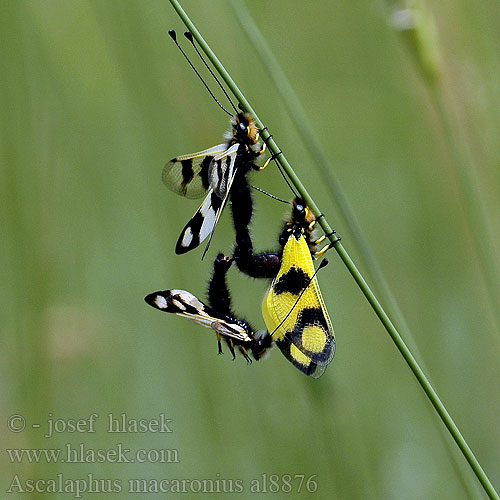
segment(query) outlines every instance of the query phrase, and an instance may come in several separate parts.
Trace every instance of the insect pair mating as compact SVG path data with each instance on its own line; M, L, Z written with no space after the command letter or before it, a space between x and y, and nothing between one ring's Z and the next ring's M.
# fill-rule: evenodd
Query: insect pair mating
M189 292L182 290L165 290L149 294L145 299L148 304L160 310L188 318L194 322L215 330L221 354L221 339L224 339L234 357L235 345L247 361L251 361L249 351L257 361L265 355L274 341L288 360L302 372L316 378L320 376L334 355L335 347L333 329L320 292L312 259L316 244L324 239L315 240L313 233L315 217L303 201L297 198L292 205L292 213L279 238L280 247L276 252L254 253L248 227L253 213L253 203L246 175L251 169L260 170L268 164L272 157L261 168L254 163L266 149L259 142L259 130L250 114L238 112L224 89L198 51L190 33L186 32L188 38L237 113L231 118L232 129L226 134L224 143L194 154L177 157L168 162L162 173L163 182L173 191L188 198L206 197L198 210L182 231L176 246L176 253L185 253L197 247L205 238L210 237L203 256L207 250L216 224L226 203L230 198L236 235L236 245L233 258L217 255L208 294L209 307ZM226 282L226 274L234 260L239 270L255 278L273 279L263 302L262 311L268 332L257 332L246 322L237 318L231 310L231 301ZM230 114L217 100L176 41L175 32L171 31L170 35L220 107Z
M237 247L234 252L240 256L231 258L219 254L214 263L214 269L208 292L209 307L189 292L182 290L168 290L151 293L145 299L148 304L160 310L188 318L194 322L215 330L220 348L221 336L225 339L234 358L234 345L238 346L245 359L250 362L248 351L252 352L254 359L259 360L264 356L274 341L287 359L302 372L316 378L322 374L334 355L335 343L333 328L318 285L311 252L322 239L316 241L313 236L314 216L301 199L295 199L292 205L292 213L280 236L280 249L274 253L253 254L252 249ZM226 273L234 261L250 275L266 275L273 278L262 305L262 312L268 332L257 332L245 321L237 319L230 306L231 301L226 282ZM328 246L317 254L322 255ZM328 262L324 259L320 268Z

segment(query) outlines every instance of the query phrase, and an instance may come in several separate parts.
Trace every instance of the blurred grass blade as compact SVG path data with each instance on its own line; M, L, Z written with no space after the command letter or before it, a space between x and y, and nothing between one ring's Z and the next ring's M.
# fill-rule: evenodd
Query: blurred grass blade
M346 266L406 361L429 399L462 452L488 495L492 499L500 499L478 461L432 386L390 319L341 243L337 241L335 235L330 235L329 239L333 244L338 254ZM240 90L210 48L177 0L169 0L184 23L191 32L205 54L210 60L217 71L245 110L253 115L258 126L262 128L262 123ZM320 217L321 213L282 152L277 158L282 167L297 190L309 205L316 216ZM267 130L262 133L263 139L268 139L268 147L274 154L281 152ZM329 234L333 231L323 215L318 221L325 233Z
M412 55L415 64L429 85L434 85L440 79L440 74L441 60L437 42L436 26L432 14L420 0L408 0L401 5L393 8L390 17L390 23L394 29L400 32L406 43Z
M421 0L406 0L401 7L394 8L390 17L392 27L398 31L412 56L413 61L427 89L441 125L444 138L447 143L452 165L455 169L459 194L466 208L462 211L467 229L470 233L478 256L479 265L488 300L491 317L495 330L500 333L500 320L498 314L500 310L500 270L493 242L495 239L491 233L483 207L480 189L475 179L475 174L467 144L459 140L456 127L461 127L461 120L451 118L448 114L452 111L446 103L442 77L444 70L444 61L440 54L436 25L432 13ZM461 135L467 140L469 135L465 132ZM497 335L496 341L498 346L500 340Z

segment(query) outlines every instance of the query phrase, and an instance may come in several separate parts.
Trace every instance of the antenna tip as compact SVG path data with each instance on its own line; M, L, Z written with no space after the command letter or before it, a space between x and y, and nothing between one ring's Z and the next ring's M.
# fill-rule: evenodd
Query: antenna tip
M320 263L319 268L318 266L318 270L326 266L327 264L328 266L328 259L325 257Z
M176 34L175 30L172 29L168 31L169 36L175 41L176 41Z
M193 42L193 36L191 32L190 31L186 31L185 30L184 35L192 44Z

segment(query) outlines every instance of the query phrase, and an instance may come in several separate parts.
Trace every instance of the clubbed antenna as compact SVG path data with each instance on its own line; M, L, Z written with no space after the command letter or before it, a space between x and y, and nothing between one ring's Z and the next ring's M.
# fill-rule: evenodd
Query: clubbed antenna
M234 115L226 109L218 100L210 89L207 84L202 77L178 43L176 38L176 34L175 30L171 29L168 33L187 61L196 74L203 84L211 96L223 111L227 113L230 117Z

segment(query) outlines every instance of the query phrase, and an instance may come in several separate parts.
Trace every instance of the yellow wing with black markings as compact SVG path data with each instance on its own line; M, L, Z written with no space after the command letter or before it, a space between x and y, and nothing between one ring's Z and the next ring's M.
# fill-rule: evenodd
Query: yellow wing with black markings
M307 375L318 378L332 359L335 351L335 341L333 328L314 273L314 267L309 247L303 234L296 234L292 232L284 246L281 267L265 296L262 307L263 316L267 328L277 345L288 360L301 371Z

